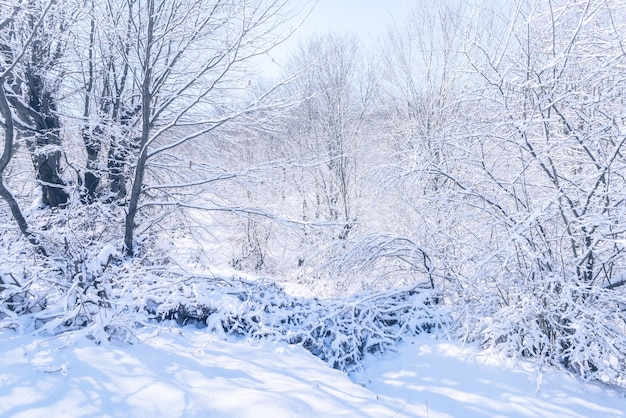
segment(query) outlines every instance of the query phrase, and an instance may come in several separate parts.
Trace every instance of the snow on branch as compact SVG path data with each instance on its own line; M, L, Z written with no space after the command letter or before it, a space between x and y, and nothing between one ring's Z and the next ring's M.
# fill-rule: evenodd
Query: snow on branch
M176 286L162 287L160 291L146 299L146 307L154 317L160 320L171 319L182 325L191 323L206 324L210 330L223 335L232 335L250 339L273 338L302 346L337 369L348 371L360 369L363 357L369 353L381 353L391 349L406 336L430 331L441 326L444 321L437 312L434 306L437 300L432 292L414 287L358 295L346 298L322 300L291 297L276 285L269 282L248 282L239 279L213 280L189 278Z

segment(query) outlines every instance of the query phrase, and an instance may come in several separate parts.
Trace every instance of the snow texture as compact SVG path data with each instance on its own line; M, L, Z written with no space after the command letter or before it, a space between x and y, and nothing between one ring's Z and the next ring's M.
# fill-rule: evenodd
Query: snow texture
M3 354L0 358L0 416L20 418L33 417L227 417L391 417L626 417L626 397L605 386L585 383L562 372L547 373L540 387L526 364L513 365L474 348L437 340L426 334L411 339L399 347L398 352L366 357L364 371L349 376L331 368L302 348L281 342L224 340L210 333L189 326L180 328L173 324L139 329L135 337L141 342L135 345L104 343L98 345L78 332L61 334L53 338L19 334L6 330L0 333Z

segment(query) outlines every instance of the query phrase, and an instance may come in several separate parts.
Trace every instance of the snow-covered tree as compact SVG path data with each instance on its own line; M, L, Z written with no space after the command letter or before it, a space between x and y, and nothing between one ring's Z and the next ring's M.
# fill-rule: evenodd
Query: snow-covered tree
M307 166L308 181L313 183L306 186L306 191L303 196L304 218L340 224L340 230L336 236L345 240L359 217L359 192L362 186L362 178L358 165L361 155L366 117L372 98L373 83L357 38L353 36L327 35L310 38L292 58L292 67L302 73L293 87L303 98L302 103L292 109L292 114L287 121L288 129L284 152L289 156L297 158Z
M446 177L457 189L456 203L472 215L466 221L467 234L460 236L465 249L459 248L469 268L460 282L460 296L477 311L468 317L476 320L469 334L493 345L502 345L513 353L550 359L587 376L613 378L625 372L615 354L624 349L624 240L623 172L626 167L623 156L625 139L623 98L625 57L623 49L626 13L620 2L572 1L541 3L520 1L513 8L485 17L494 23L491 32L476 19L468 34L465 45L469 68L477 78L471 101L479 111L468 113L462 158L457 160L457 172L433 165L433 172ZM481 251L467 252L472 247Z
M18 135L25 143L29 149L42 195L42 204L54 207L66 204L69 197L62 174L62 141L61 124L58 112L58 90L63 74L63 60L66 48L67 30L73 20L72 12L54 1L29 0L11 2L1 5L7 16L3 23L0 42L0 54L5 66L11 70L4 78L7 99L11 106Z
M250 79L246 74L243 64L266 51L280 41L286 33L280 26L296 12L287 1L192 1L151 0L146 2L125 2L117 9L107 6L103 12L105 29L112 26L121 30L107 39L104 46L100 45L105 52L105 76L99 84L103 97L93 99L100 102L100 113L119 127L117 135L111 138L111 171L122 169L114 165L121 159L124 165L128 160L134 169L130 178L124 242L128 253L133 254L137 213L144 207L165 204L181 204L172 201L165 184L151 184L154 198L149 202L141 202L148 187L146 181L154 180L152 167L164 166L171 152L186 142L196 139L247 111L258 108L262 99L249 100L243 93ZM98 145L98 126L88 134L87 145L95 156ZM111 174L111 184L117 184L118 197L123 196L123 174ZM189 183L179 178L173 188L183 188ZM118 25L114 24L118 16L122 17ZM114 58L116 54L122 55L121 61ZM126 100L120 103L122 94Z

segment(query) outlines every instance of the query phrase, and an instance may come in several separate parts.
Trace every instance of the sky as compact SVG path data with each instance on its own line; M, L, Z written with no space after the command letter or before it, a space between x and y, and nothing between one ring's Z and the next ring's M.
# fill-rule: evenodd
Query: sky
M279 46L269 54L270 58L280 66L285 65L291 52L295 51L300 43L315 34L323 34L328 32L347 33L355 33L367 46L367 42L380 38L395 21L401 22L410 11L410 0L319 0L308 17L293 35L286 42Z

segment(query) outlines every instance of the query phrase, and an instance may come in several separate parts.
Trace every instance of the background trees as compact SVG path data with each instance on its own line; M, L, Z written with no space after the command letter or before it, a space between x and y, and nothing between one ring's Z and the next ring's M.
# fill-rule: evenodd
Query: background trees
M407 18L389 30L379 57L380 62L378 100L376 104L382 128L381 137L385 141L386 151L384 158L374 171L382 190L378 204L386 208L388 222L378 232L385 236L392 232L396 235L391 253L405 254L407 243L413 256L397 258L395 264L397 280L423 281L425 277L444 277L460 270L458 247L450 246L451 242L462 240L460 235L467 213L463 206L451 203L452 183L439 170L465 176L457 162L460 157L459 150L466 146L459 133L473 114L465 96L472 88L465 69L465 59L461 53L464 43L471 10L461 2L436 3L416 2ZM428 255L428 263L423 260L424 252ZM427 279L425 285L433 285Z
M358 218L358 193L362 186L357 169L364 121L372 98L372 83L359 50L357 39L353 37L338 37L331 34L324 37L310 40L300 52L299 66L305 70L300 82L296 87L306 98L301 109L295 110L300 114L306 115L306 120L296 124L302 128L300 133L311 156L317 158L322 157L325 163L315 166L313 178L316 183L316 195L314 199L315 217L343 224L338 235L339 239L346 239Z

